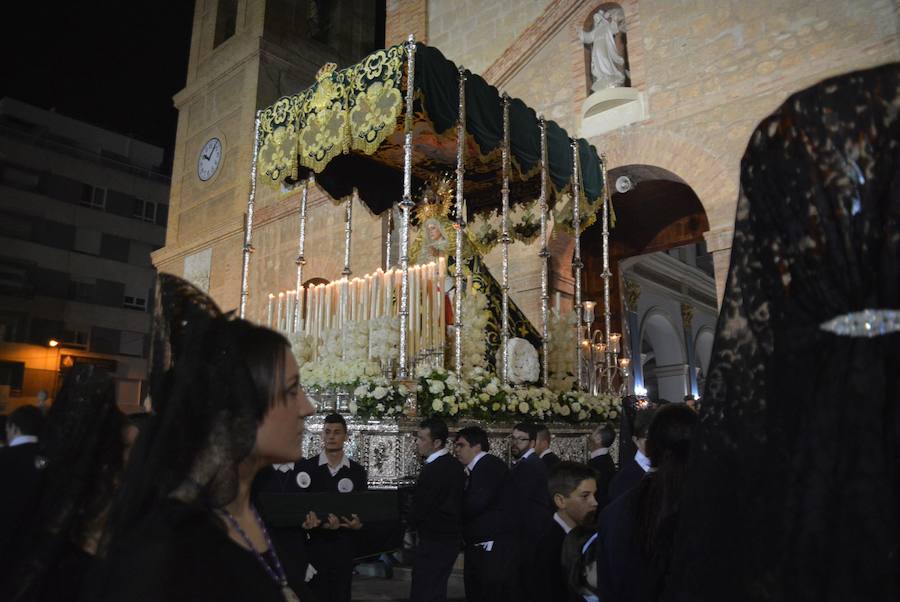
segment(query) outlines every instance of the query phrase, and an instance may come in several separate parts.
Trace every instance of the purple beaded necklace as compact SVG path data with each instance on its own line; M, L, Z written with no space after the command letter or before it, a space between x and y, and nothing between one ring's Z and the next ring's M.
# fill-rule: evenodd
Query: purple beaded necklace
M300 602L294 591L288 586L286 575L264 524L252 503L250 507L256 522L262 532L269 551L274 562L274 569L256 549L249 537L236 520L225 508L217 509L222 513L229 523L242 538L249 549L275 583L280 586L284 597L287 602Z

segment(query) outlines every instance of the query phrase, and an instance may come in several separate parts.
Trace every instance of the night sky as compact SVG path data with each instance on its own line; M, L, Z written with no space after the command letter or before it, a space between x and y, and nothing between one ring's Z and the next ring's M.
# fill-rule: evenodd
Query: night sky
M185 85L194 3L190 0L142 0L73 2L28 0L23 2L4 2L0 14L0 97L7 96L124 134L128 134L166 149L166 170L170 169L172 148L175 140L177 114L171 97Z

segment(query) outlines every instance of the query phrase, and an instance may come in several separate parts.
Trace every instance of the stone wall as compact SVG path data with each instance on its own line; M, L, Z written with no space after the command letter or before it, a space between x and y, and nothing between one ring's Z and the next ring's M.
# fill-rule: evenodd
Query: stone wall
M451 60L476 73L482 73L544 10L551 0L493 0L486 2L482 0L429 0L428 5L428 32L429 44L438 48Z
M720 293L727 267L738 189L740 160L753 128L789 95L830 76L900 59L897 7L888 0L849 2L834 0L761 0L757 2L710 0L676 3L665 0L627 0L619 3L625 11L633 86L646 94L650 116L648 120L590 139L609 158L609 168L633 164L654 165L669 170L690 184L704 205L711 226L706 240L714 256ZM450 58L476 68L492 55L498 57L482 71L487 79L575 133L580 129L581 105L587 95L586 54L576 35L601 3L576 0L553 0L524 30L522 24L497 22L493 7L474 5L440 19L432 1L428 35L433 40L449 40L443 48ZM469 40L469 23L489 22L500 29L490 40L491 50L484 49L483 38ZM509 11L526 14L536 3L521 0Z
M386 0L386 23L385 42L386 46L398 44L406 40L409 34L414 34L417 41L428 42L428 0Z

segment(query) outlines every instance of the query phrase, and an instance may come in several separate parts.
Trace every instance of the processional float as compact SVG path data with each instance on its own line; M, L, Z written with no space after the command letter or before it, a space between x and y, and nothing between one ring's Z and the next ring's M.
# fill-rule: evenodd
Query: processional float
M357 369L332 390L314 377L315 367L301 372L323 411L337 409L359 416L351 422L351 454L368 467L373 485L398 486L416 472L410 418L433 414L461 420L469 418L497 426L495 452L503 455L509 446L502 442L511 421L538 420L555 424L555 448L564 457L585 459L585 431L598 421L616 419L628 372L617 364L617 338L610 325L608 243L610 202L605 162L585 140L572 138L558 125L444 58L438 50L416 42L411 35L407 43L377 51L345 70L326 65L310 88L257 112L242 260L240 315L245 318L250 294L268 294L249 290L257 183L300 189L295 289L269 294L265 322L309 346L303 360L321 358L328 338L366 322L370 338L396 337L397 358L377 370ZM308 200L311 186L319 186L334 199L346 199L344 269L340 281L304 287L303 270L309 259L305 249ZM353 199L357 198L375 214L399 212L399 252L394 269L389 226L384 270L351 279L350 250ZM582 299L581 234L600 214L603 232L604 339L587 343L589 352L603 344L602 361L585 364L584 335L589 324ZM417 207L412 190L429 184L455 238L445 257L411 266L411 221ZM540 327L534 329L509 297L509 249L514 240L533 240L538 237L541 272ZM497 361L464 364L466 299L480 288L496 306ZM550 237L554 228L573 235L574 309L568 316L550 310ZM512 355L518 339L530 337L539 351L539 369L530 386L521 384ZM498 285L476 259L466 259L467 248L486 248L502 245L501 277ZM552 392L554 355L567 355L569 380ZM445 313L443 292L454 290ZM477 267L479 283L467 287ZM510 222L513 208L521 214L516 223ZM315 420L309 444L315 450ZM440 237L440 223L429 225ZM388 334L373 329L381 323ZM483 227L470 234L472 223Z

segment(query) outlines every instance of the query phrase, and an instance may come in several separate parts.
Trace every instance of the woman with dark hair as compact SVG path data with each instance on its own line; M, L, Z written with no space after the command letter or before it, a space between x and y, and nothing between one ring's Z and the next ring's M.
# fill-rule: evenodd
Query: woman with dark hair
M212 301L183 280L167 275L160 275L158 307L162 309L155 331L151 393L155 417L134 448L121 495L113 512L112 539L94 599L155 601L200 600L237 600L274 601L309 599L300 583L288 583L279 555L251 501L251 485L258 471L269 464L296 461L300 456L305 417L314 410L299 386L297 366L287 340L278 333L220 313Z
M52 602L77 599L82 581L98 551L111 502L122 473L125 449L123 416L116 406L114 384L109 376L89 365L81 365L73 368L65 380L55 402L49 410L39 449L39 465L42 469L37 497L27 516L19 517L21 525L14 544L6 552L6 558L0 565L5 570L0 589L0 599L15 601L43 600Z
M604 602L656 600L666 582L693 432L697 421L696 413L683 404L666 404L656 411L648 430L645 448L652 467L638 485L609 505L600 515L598 534L597 587Z

